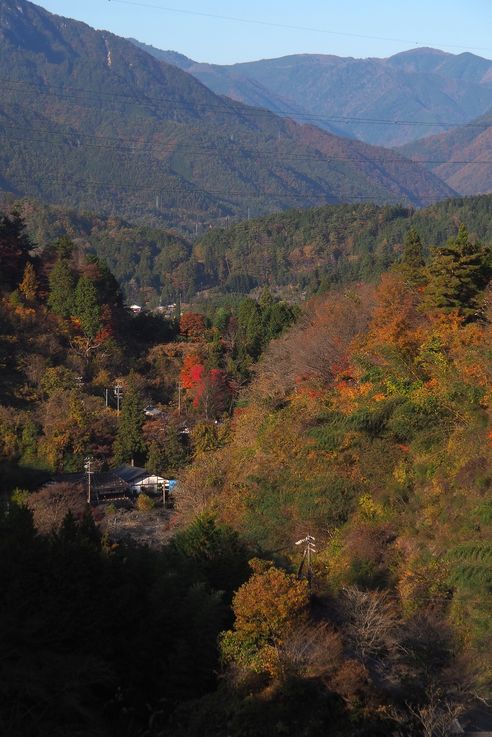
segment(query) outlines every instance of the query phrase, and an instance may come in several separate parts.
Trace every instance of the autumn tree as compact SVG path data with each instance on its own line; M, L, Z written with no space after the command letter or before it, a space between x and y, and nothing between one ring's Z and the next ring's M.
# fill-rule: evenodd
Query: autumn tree
M27 303L31 304L35 302L39 288L34 267L32 263L28 262L25 267L22 279L19 285L19 291Z
M185 338L193 340L203 337L206 330L206 325L204 316L202 314L189 312L182 315L179 322L179 331Z
M490 249L470 241L465 225L461 224L457 236L449 241L446 246L434 249L428 268L428 283L424 296L424 302L427 309L447 312L456 311L463 317L467 319L475 319L480 316L482 306L480 297L490 280L492 273Z
M272 677L278 677L280 668L280 649L295 627L306 621L309 599L307 582L272 565L263 561L253 560L251 564L254 572L250 579L238 590L233 599L233 611L235 616L234 629L225 632L221 640L221 649L224 660L247 670L267 673Z

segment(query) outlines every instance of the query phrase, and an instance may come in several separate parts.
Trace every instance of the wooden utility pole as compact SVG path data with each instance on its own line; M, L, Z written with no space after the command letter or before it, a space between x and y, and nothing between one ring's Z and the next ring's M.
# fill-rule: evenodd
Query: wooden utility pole
M117 414L119 417L120 411L120 403L122 395L122 391L123 387L119 384L116 384L114 388L114 393L116 398L117 404Z
M93 473L92 466L92 458L88 457L85 460L84 466L87 476L87 503L90 505L92 501L91 477Z

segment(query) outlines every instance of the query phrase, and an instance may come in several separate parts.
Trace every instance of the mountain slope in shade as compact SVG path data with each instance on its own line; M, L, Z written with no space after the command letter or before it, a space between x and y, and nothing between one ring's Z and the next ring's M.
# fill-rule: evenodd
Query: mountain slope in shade
M475 120L470 124L437 136L432 136L402 148L402 152L418 160L429 162L427 166L454 189L462 194L471 195L492 192L492 110L485 115Z
M453 192L428 170L391 152L336 137L311 126L304 126L217 96L190 75L155 58L123 39L106 32L95 31L84 24L53 15L24 0L3 0L0 10L0 66L4 70L0 106L0 187L19 195L30 195L38 199L135 217L149 215L162 218L165 224L191 228L196 220L211 222L232 215L266 212L291 207L353 200L404 201L419 205L449 196Z
M175 52L163 52L150 47L144 47L159 58L184 68L218 94L224 94L248 104L261 105L277 113L286 111L302 122L309 120L329 131L384 146L397 146L463 124L484 113L492 106L492 61L467 53L455 55L433 49L421 48L397 54L388 58L355 59L326 55L297 55L226 66L197 63L185 57L175 58ZM380 121L401 120L410 124L389 125Z

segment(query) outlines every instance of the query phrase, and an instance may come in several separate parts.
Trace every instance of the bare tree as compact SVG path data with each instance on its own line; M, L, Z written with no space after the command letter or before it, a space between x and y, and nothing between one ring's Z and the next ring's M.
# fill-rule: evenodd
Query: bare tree
M362 659L381 655L397 648L398 644L398 632L400 624L400 614L394 601L387 592L373 591L363 591L354 586L345 588L342 603L342 613L344 617L343 627L346 635L355 651Z
M293 629L283 640L278 650L279 660L283 676L294 675L305 678L318 678L327 679L335 672L339 665L342 653L342 645L340 636L325 623L312 624L308 622L300 625Z
M82 484L72 484L64 482L49 484L36 493L30 495L27 504L33 515L35 526L40 532L47 533L59 528L69 511L77 518L82 517L87 508L86 492Z

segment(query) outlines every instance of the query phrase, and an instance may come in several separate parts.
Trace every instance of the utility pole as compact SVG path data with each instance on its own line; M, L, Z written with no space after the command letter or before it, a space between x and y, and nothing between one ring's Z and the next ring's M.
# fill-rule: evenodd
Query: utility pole
M92 458L90 457L85 458L84 468L86 472L87 476L87 502L90 506L92 500L91 477L93 473L92 466Z
M114 387L114 394L116 398L117 404L117 414L119 417L120 411L120 401L121 401L123 386L117 383Z
M105 405L107 409L109 405L109 391L107 387L105 390Z
M178 381L178 416L182 415L181 414L181 394L182 390L181 381Z
M298 577L301 578L305 566L306 571L305 577L308 581L309 586L311 586L312 575L311 564L311 554L316 553L315 538L308 534L304 539L298 540L295 545L304 545L303 556L298 571Z

